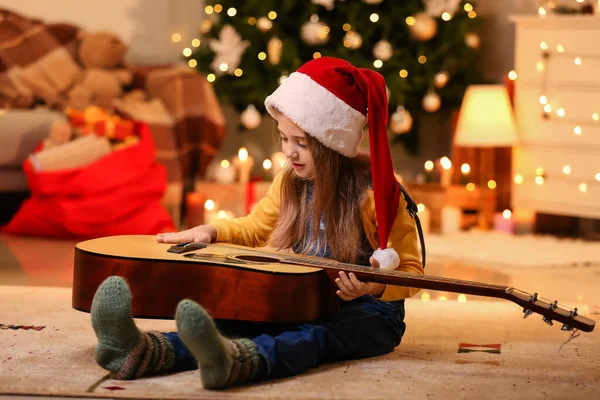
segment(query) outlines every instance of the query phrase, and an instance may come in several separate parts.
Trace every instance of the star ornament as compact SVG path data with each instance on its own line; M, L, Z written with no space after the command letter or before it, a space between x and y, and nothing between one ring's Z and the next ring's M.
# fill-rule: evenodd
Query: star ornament
M233 74L235 70L239 65L243 54L250 43L248 40L243 40L232 25L226 24L220 31L218 40L214 39L210 40L209 45L212 51L215 52L215 56L210 66L213 71L218 75L222 75L224 73Z

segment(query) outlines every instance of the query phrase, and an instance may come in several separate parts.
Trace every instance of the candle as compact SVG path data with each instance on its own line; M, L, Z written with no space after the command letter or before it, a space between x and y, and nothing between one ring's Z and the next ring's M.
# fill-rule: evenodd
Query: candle
M431 228L431 214L429 210L421 203L417 205L418 211L418 215L422 229L422 230L424 234L429 233Z
M433 161L429 160L427 161L426 161L424 165L425 173L424 178L425 182L432 182L433 180L433 176L432 172L434 168L434 164Z
M278 173L284 169L287 161L287 158L283 152L277 152L272 155L271 159L272 163L272 175L273 177L277 175Z
M440 173L440 182L441 186L446 187L450 185L451 184L452 172L452 163L448 157L442 157L440 160L440 164L441 168Z
M214 173L214 180L220 184L229 184L235 182L236 172L228 160L222 160L219 167L217 167Z
M510 234L513 234L515 231L515 225L513 217L512 219L512 214L510 210L506 209L502 213L498 213L494 214L494 228L496 231L503 232Z
M460 183L464 185L468 184L469 182L470 166L468 163L463 163L461 166L461 179Z
M235 218L235 214L233 212L226 210L217 210L219 211L213 213L211 216L210 223L215 222L221 219L225 219L229 220Z
M234 157L234 165L237 172L238 182L245 184L250 181L250 177L254 162L253 158L249 155L247 150L244 146L238 150L238 156Z
M199 193L192 192L187 194L186 199L186 220L187 228L189 229L205 223L205 204L207 200L207 197Z
M514 233L517 234L530 234L534 233L535 229L536 218L536 214L534 210L522 209L515 209L511 217L514 219L514 226L515 224Z
M443 206L441 213L441 233L444 235L457 233L461 230L462 215L462 211L458 207L448 206Z
M209 223L213 221L216 215L216 211L217 205L213 200L209 199L207 199L204 204L205 211L204 224Z
M271 176L272 162L270 159L265 159L263 162L263 171L264 169L263 177L266 182L272 178Z

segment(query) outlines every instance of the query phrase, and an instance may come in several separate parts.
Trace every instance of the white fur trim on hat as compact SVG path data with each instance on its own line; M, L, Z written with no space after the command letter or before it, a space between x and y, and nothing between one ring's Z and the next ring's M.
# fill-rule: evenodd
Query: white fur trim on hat
M265 100L265 105L268 112L275 118L274 108L280 112L301 128L305 132L321 142L325 146L334 150L347 157L355 157L358 153L358 148L363 136L362 131L367 119L361 112L357 111L324 87L315 82L310 76L295 71L269 96Z
M400 258L397 252L392 248L387 248L383 250L379 247L373 254L374 258L379 261L381 269L388 269L392 270L397 268L400 263Z

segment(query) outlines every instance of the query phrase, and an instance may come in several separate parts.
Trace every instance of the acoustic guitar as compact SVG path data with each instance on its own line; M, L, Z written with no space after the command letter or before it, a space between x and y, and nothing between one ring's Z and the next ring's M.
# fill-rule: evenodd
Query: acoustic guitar
M74 267L72 307L89 313L94 295L99 285L110 276L119 275L127 280L132 292L132 314L139 318L173 318L178 302L183 299L192 299L207 309L214 318L266 322L298 322L330 317L336 313L341 301L335 294L337 287L333 281L340 271L353 272L359 280L409 287L444 291L509 300L523 307L524 317L538 312L550 326L555 320L563 323L562 330L578 329L589 333L594 329L595 321L578 314L577 309L570 310L559 305L557 301L546 300L511 287L449 278L370 268L321 258L220 243L188 243L173 245L157 243L154 236L134 235L107 237L85 241L76 245Z

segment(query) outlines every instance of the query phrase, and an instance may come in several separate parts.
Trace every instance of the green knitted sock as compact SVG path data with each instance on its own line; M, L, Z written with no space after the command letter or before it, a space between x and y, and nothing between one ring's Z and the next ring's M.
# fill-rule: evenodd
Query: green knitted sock
M165 336L157 332L140 332L136 326L131 314L131 293L127 284L123 278L117 276L113 276L106 279L98 288L93 300L91 310L92 324L98 340L95 354L97 363L104 368L114 373L114 379L133 379L167 370L174 365L174 351L170 342Z
M264 362L259 355L256 345L249 339L239 339L231 340L224 337L219 333L212 319L201 306L190 300L184 300L179 303L176 314L177 329L181 339L197 360L200 368L201 377L204 387L208 389L221 389L253 381L260 369L264 366Z

